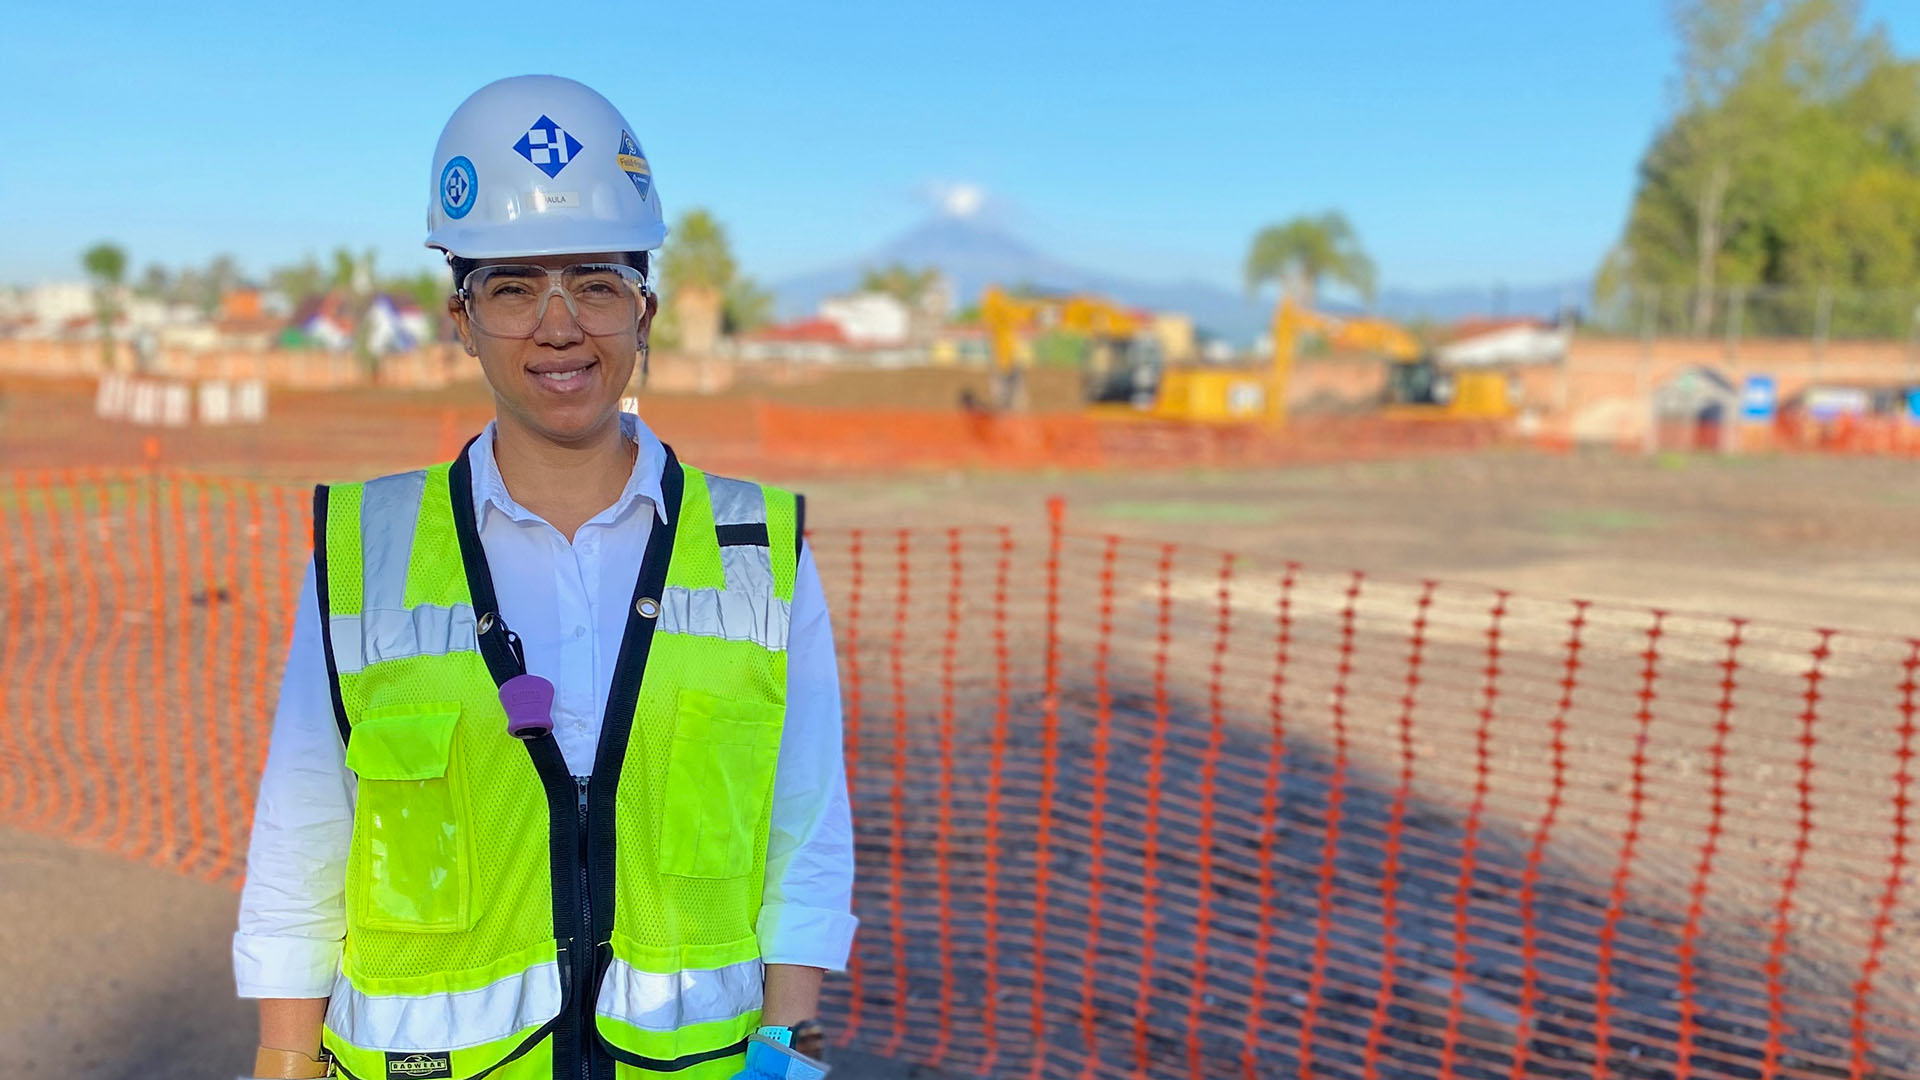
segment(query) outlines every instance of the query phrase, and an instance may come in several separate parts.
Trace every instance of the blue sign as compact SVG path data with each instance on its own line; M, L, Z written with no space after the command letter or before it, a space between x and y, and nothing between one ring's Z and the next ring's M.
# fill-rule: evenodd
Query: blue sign
M1769 375L1747 375L1744 381L1741 400L1742 417L1751 421L1768 421L1774 418L1777 408L1777 386L1773 377Z
M1906 397L1907 411L1909 422L1920 423L1920 388L1913 388L1908 391Z

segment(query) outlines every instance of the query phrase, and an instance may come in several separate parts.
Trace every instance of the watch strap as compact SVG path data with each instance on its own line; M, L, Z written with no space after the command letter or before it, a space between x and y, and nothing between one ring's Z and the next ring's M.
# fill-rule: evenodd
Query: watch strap
M318 1059L301 1052L262 1046L257 1049L253 1076L262 1080L317 1080L331 1075L331 1062L324 1050Z
M776 1042L783 1047L792 1047L794 1032L793 1027L781 1025L770 1025L757 1028L756 1034Z

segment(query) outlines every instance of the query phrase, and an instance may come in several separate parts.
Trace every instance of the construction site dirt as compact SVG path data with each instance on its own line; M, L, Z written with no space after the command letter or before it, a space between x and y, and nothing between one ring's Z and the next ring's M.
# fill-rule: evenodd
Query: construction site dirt
M1911 890L1880 911L1893 750L1882 722L1920 612L1920 476L1906 460L1807 456L1732 458L1498 449L1261 469L827 471L742 458L700 400L657 399L642 410L692 463L783 479L804 491L842 647L861 861L860 996L834 979L828 1002L866 1050L912 1059L896 1032L936 1017L952 1026L951 1069L1022 1069L1036 1052L1063 1074L1091 1054L1110 1072L1268 1074L1314 1053L1319 1075L1430 1076L1444 1053L1459 1075L1507 1075L1508 1047L1527 1046L1529 1074L1671 1075L1684 1026L1698 1075L1751 1075L1769 1035L1768 994L1792 1003L1844 999L1877 911L1897 928L1881 947L1871 1068L1896 1076L1920 1066L1913 1046L1889 1033L1917 1022ZM8 701L43 700L48 719L91 709L85 743L0 763L17 827L0 833L0 943L14 977L0 994L0 1074L103 1077L231 1075L252 1035L225 964L245 821L215 821L259 755L303 541L303 483L420 465L463 441L484 409L466 389L437 400L281 398L264 428L156 433L92 422L83 386L29 400L10 383L0 462L34 474L0 493L0 511L40 513L37 539L0 541L18 590L4 605L22 634ZM86 672L111 655L118 685L194 684L182 704L232 711L219 779L168 805L206 818L197 850L186 818L140 833L141 806L72 762L148 754L157 775L192 763L158 741L210 722L188 712L141 715ZM207 577L160 587L150 577L173 553L98 571L67 564L174 514L177 484ZM1779 1075L1844 1075L1845 1026L1806 1022L1776 1040ZM177 590L187 611L157 616L189 642L257 637L241 654L186 655L112 600ZM118 478L79 480L87 496L55 496L54 445L89 448ZM1742 741L1716 745L1724 641L1737 637ZM1796 848L1796 770L1817 771L1820 841ZM1734 802L1740 815L1707 887L1698 868L1709 815ZM1250 1051L1234 1024L1247 1016L1314 1034ZM1819 747L1800 757L1805 670L1817 662ZM1558 702L1574 619L1582 627L1578 700ZM85 649L54 618L79 609L105 613ZM1751 983L1752 957L1777 946L1788 928L1774 986ZM1273 689L1275 618L1286 615L1286 687ZM133 822L127 844L89 815L103 806ZM1782 915L1782 873L1803 862L1802 891ZM1276 748L1269 713L1276 693L1295 717ZM1611 1036L1595 1008L1595 984L1610 988ZM1420 686L1418 716L1402 700L1410 666ZM1565 760L1548 776L1557 714ZM220 524L233 507L264 531ZM62 549L55 523L91 537ZM117 722L142 745L115 750ZM1685 977L1694 1016L1674 1004ZM1045 510L1064 497L1057 533Z

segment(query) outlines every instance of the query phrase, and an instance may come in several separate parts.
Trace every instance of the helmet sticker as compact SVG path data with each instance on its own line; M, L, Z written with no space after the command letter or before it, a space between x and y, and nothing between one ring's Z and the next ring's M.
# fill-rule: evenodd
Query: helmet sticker
M512 148L550 178L555 178L582 148L582 143L543 113Z
M621 170L627 174L642 198L647 196L650 183L650 167L639 144L628 132L622 129L620 148L616 160Z
M477 192L477 174L471 161L466 156L456 156L448 161L442 172L439 186L442 209L449 219L461 219L469 213L475 204Z

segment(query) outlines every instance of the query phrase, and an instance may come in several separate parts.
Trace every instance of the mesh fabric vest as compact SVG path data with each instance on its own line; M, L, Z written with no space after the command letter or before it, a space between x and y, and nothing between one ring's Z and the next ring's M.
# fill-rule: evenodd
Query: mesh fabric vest
M510 736L497 686L518 671L518 649L501 620L475 524L466 454L453 464L315 492L316 571L337 720L358 782L346 887L348 933L323 1035L342 1072L362 1080L609 1078L667 1072L686 1080L732 1076L761 1011L762 968L755 930L764 881L773 778L785 712L786 654L802 504L788 491L707 475L679 464L668 449L661 482L667 524L655 523L633 595L590 782L576 785L550 733L527 741Z

